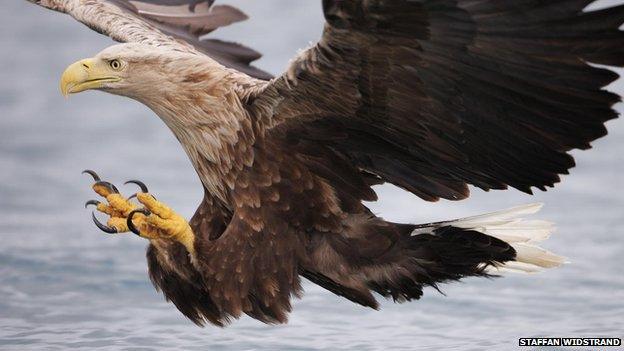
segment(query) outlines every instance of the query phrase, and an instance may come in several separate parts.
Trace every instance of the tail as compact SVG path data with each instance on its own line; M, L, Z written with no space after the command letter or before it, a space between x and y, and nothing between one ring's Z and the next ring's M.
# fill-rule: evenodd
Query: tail
M379 269L368 275L367 287L387 297L391 297L398 302L421 298L423 286L431 286L438 289L438 284L458 280L471 276L493 276L510 271L523 272L536 272L546 268L553 268L563 264L565 259L536 245L548 238L555 228L551 222L536 220L524 220L522 216L533 214L540 210L542 204L531 204L488 214L448 221L418 225L396 225L404 234L395 259L386 270Z
M556 229L552 222L534 219L530 220L523 219L522 216L536 214L544 205L540 203L534 203L496 212L460 219L419 226L412 232L412 236L425 232L430 232L433 228L435 232L447 227L453 227L478 232L499 239L508 244L515 250L516 254L513 260L502 262L495 262L486 267L487 273L504 273L510 271L531 273L540 271L546 268L553 268L562 265L565 261L564 257L555 254L538 246L539 243L547 239Z

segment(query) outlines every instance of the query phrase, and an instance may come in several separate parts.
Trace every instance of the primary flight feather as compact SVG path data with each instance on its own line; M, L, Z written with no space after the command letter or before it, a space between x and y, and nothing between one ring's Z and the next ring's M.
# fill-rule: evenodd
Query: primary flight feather
M362 202L377 200L372 185L390 182L428 201L465 199L469 195L468 184L486 190L512 187L524 192L551 187L575 165L569 150L590 148L590 142L606 134L605 121L618 117L612 107L620 97L601 89L619 77L611 71L593 64L624 67L624 36L618 27L624 22L624 5L584 13L591 0L400 0L322 1L326 22L321 40L295 58L284 75L274 78L250 64L260 55L247 47L206 37L212 30L247 18L233 7L200 0L28 0L67 14L122 43L69 66L60 80L64 95L94 89L134 98L152 109L174 133L189 157L204 186L204 200L189 223L150 194L143 183L134 203L92 171L95 191L107 201L88 201L110 217L107 224L95 223L109 233L133 232L150 240L147 256L151 281L186 316L199 325L209 322L220 326L244 313L269 324L286 322L292 296L301 296L300 276L360 305L378 308L373 292L401 301L421 298L424 286L510 270L530 272L560 265L564 259L535 245L553 231L551 223L520 218L540 209L536 204L476 217L422 225L390 223L374 215Z

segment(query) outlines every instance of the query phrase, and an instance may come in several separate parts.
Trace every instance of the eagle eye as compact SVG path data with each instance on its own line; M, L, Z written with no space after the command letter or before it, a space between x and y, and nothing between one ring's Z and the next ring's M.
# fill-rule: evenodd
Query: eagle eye
M116 59L109 61L109 63L110 67L114 70L118 70L121 69L122 65L120 61Z

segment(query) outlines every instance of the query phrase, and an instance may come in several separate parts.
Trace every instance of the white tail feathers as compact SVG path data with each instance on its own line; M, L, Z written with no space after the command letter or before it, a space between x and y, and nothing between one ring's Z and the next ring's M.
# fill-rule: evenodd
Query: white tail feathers
M544 205L540 203L535 203L495 212L461 219L436 223L420 227L414 231L413 236L434 228L450 225L461 228L475 230L507 242L517 251L516 261L511 261L496 267L488 267L488 271L492 273L503 273L509 271L530 273L539 271L545 268L553 268L564 264L566 259L536 245L538 243L545 240L556 230L553 223L541 220L527 220L520 217L537 213Z

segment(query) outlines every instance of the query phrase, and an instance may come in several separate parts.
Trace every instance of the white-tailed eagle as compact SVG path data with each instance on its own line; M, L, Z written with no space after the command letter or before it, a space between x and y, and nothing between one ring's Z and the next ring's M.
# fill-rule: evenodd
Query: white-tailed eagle
M301 295L300 276L358 304L378 308L373 292L400 302L420 298L425 287L472 276L484 276L506 270L532 271L561 265L562 258L535 245L549 235L553 227L547 222L519 218L540 209L537 204L486 215L423 225L390 223L374 215L362 202L377 200L372 186L388 181L428 201L465 199L469 184L484 190L514 188L524 192L551 187L575 165L569 150L590 148L590 142L607 134L603 122L618 117L612 107L620 98L602 89L619 76L599 65L624 66L624 36L618 27L624 22L624 5L590 12L582 11L594 0L322 0L326 24L320 41L296 57L285 74L275 78L250 65L260 54L241 45L204 37L212 30L246 18L237 8L200 0L28 0L68 15L121 43L69 66L60 80L64 95L94 89L133 98L150 107L178 138L202 181L205 198L189 222L151 195L143 183L135 201L121 195L115 186L87 170L96 179L93 189L107 201L88 201L111 218L97 226L109 233L132 232L151 241L147 253L150 278L157 289L194 323L222 325L244 314L268 323L286 322L292 297Z

